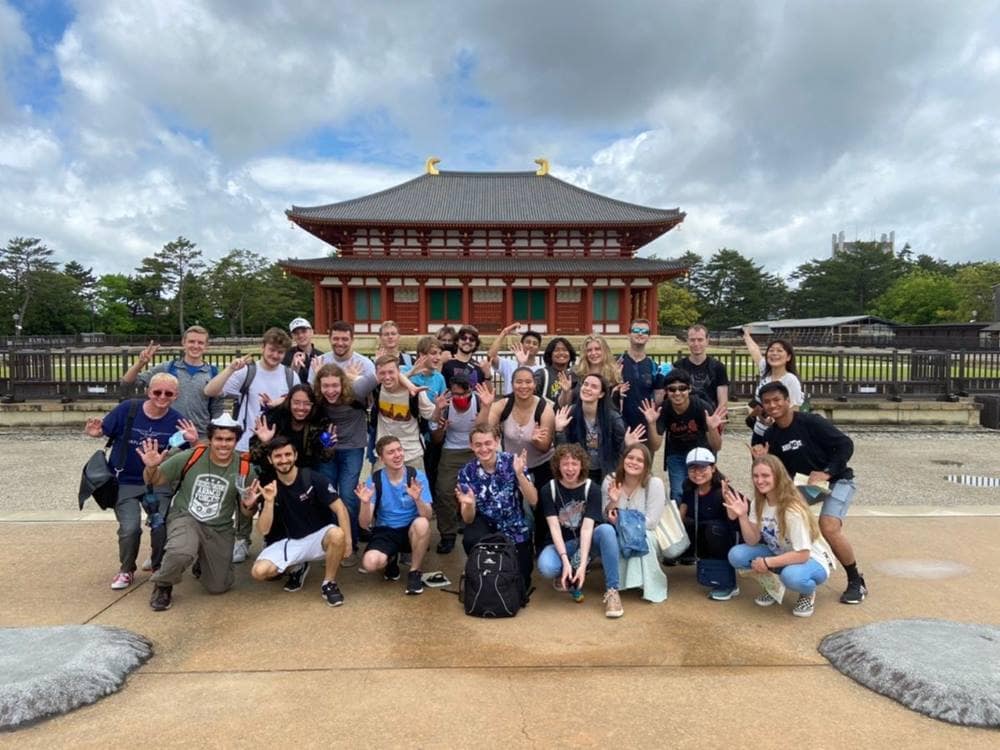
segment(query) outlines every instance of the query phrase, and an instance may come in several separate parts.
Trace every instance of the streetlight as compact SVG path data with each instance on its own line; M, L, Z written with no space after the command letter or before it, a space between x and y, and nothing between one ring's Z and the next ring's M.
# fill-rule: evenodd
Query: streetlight
M12 317L14 324L14 335L9 354L8 372L9 386L9 394L0 400L3 403L20 403L24 399L18 399L16 395L16 350L19 337L22 329L21 320L21 315L15 312Z

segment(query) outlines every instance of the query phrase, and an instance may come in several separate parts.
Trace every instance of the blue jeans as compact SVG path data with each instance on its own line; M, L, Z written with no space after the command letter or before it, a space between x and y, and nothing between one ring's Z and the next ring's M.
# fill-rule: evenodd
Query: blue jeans
M354 551L358 548L359 534L359 520L360 502L355 491L359 482L364 460L365 448L355 448L353 449L336 449L333 460L319 464L319 470L334 486L347 509L350 517L352 542Z
M683 490L683 484L687 477L686 454L665 454L665 469L669 479L669 498L675 500L679 504L682 498Z
M794 591L800 594L810 595L815 591L816 586L825 582L829 574L826 567L810 557L807 562L800 564L788 565L780 569L780 579L787 589ZM749 569L751 561L759 557L775 555L766 545L760 544L755 545L739 544L730 549L728 557L730 564L737 569Z
M610 524L603 523L596 526L594 530L590 553L591 558L601 558L603 562L606 589L619 589L619 551L616 528ZM538 558L537 569L542 577L552 579L562 575L562 559L553 543L543 549ZM564 540L567 553L571 559L579 546L578 539Z

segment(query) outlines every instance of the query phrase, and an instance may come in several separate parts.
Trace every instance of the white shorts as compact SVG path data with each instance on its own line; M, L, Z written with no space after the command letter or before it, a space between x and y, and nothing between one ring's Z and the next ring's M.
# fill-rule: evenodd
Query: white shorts
M257 556L257 561L264 560L271 562L277 567L279 573L284 573L286 569L303 563L324 559L325 555L322 545L322 541L328 530L336 525L329 524L321 529L301 539L283 539L268 546Z

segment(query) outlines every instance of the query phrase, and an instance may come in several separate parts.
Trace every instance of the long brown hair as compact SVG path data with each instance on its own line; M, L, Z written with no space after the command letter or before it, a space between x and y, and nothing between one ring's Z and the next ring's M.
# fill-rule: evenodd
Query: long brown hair
M322 404L327 402L322 394L321 383L322 379L326 377L335 377L339 379L341 384L341 392L337 402L339 404L349 404L354 403L355 399L351 383L352 381L340 367L331 363L322 366L318 371L314 379L313 388L317 403Z
M630 453L636 450L640 451L642 455L644 464L644 471L640 478L640 486L644 488L648 485L649 479L652 473L652 463L653 459L649 450L644 444L639 443L630 447L623 453L618 462L614 475L614 480L618 485L622 485L625 479L624 460Z
M786 517L789 512L800 514L808 526L812 542L821 536L817 521L790 478L784 466L776 456L768 454L757 458L753 462L753 467L765 465L769 467L774 478L774 488L771 493L771 499L775 501L778 533L781 538L785 538ZM769 498L761 493L755 488L755 522L759 529L761 524L764 506Z

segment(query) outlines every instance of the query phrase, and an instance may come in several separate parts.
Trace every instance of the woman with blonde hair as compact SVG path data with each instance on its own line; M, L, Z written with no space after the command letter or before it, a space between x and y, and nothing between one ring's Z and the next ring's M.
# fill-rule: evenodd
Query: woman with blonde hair
M582 355L574 370L580 383L586 375L593 374L599 375L607 382L612 393L622 385L622 379L619 365L613 356L608 343L604 337L593 333L585 338L582 345ZM571 392L563 391L559 394L558 404L562 406L570 404L572 399L576 397L578 390L578 383Z
M623 454L614 473L605 477L602 486L603 514L607 522L617 527L621 510L637 510L644 515L648 554L626 558L619 553L619 577L621 589L641 588L643 599L655 603L663 602L667 597L667 580L659 562L661 555L656 539L655 529L663 513L666 500L666 492L663 480L652 475L653 459L649 449L641 443L632 446Z
M780 460L771 454L754 459L752 470L754 497L750 502L731 488L727 481L723 485L724 505L730 518L738 521L745 544L738 544L730 550L728 558L731 565L738 570L749 570L762 575L773 573L778 574L785 587L800 595L793 609L794 616L807 617L813 615L817 585L826 581L835 566L833 553L820 533L817 521L801 497ZM754 602L763 607L774 605L775 599L765 591Z

